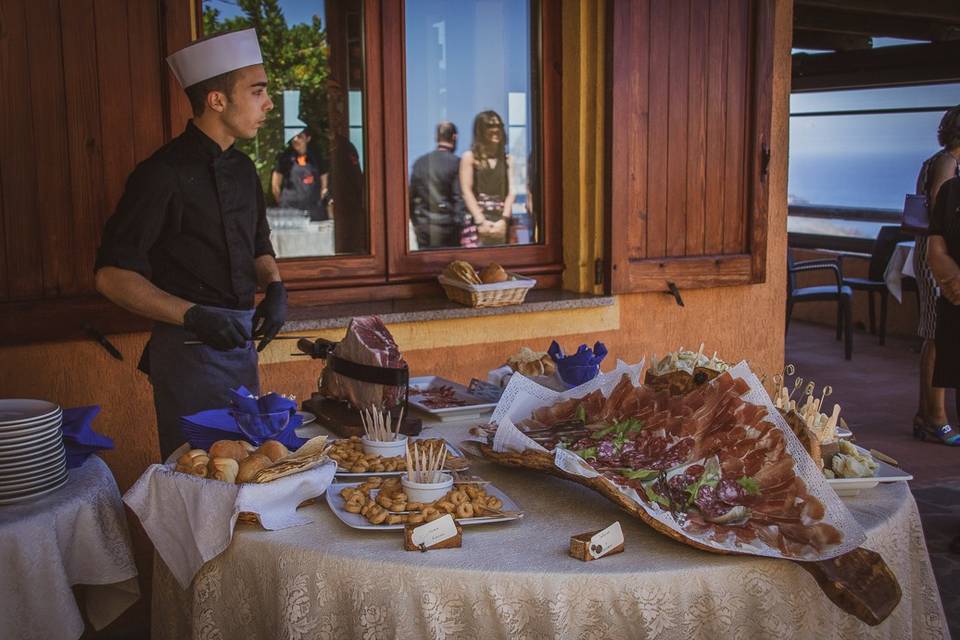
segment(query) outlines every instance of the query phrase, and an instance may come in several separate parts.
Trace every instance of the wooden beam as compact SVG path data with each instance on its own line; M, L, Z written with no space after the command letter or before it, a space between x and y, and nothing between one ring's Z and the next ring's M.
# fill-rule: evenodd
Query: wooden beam
M935 42L960 39L960 22L952 23L941 20L936 21L928 19L876 14L869 14L803 6L797 6L794 13L794 29L879 37L887 37Z
M960 57L960 40L951 42L885 47L872 49L818 54L793 54L792 92L808 91L946 82L960 81L960 67L955 63Z
M953 22L960 21L960 4L955 0L795 0L796 7L806 6L851 11L860 13L923 18Z
M799 49L833 51L846 51L872 48L872 38L868 36L801 29L794 29L792 46Z

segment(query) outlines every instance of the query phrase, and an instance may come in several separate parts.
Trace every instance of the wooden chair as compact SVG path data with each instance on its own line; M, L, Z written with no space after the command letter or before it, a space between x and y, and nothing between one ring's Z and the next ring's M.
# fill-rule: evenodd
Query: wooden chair
M884 280L884 274L896 246L900 242L912 239L910 235L903 232L899 226L882 226L874 243L871 253L867 278L859 278L843 277L843 284L855 291L864 291L868 292L869 312L869 329L871 334L878 334L875 314L874 293L879 294L880 302L879 344L884 346L886 330L889 291ZM907 283L905 277L903 291L915 290L915 283ZM843 254L840 258L841 273L843 268Z
M842 270L839 261L827 259L793 262L792 252L788 249L786 329L788 331L793 307L795 303L833 301L837 302L836 334L837 340L843 339L845 360L852 360L852 299L853 291L850 287L843 284ZM796 273L827 270L833 274L836 284L804 287L796 287Z

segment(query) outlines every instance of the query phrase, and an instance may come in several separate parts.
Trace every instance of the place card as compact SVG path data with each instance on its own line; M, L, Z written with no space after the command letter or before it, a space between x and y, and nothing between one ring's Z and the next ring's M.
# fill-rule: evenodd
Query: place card
M624 540L620 523L617 521L605 529L594 535L589 542L588 550L591 556L595 559L602 557L623 544Z
M617 521L605 529L575 535L571 537L569 554L573 557L583 561L589 561L622 552L624 548L624 540L620 523Z
M462 540L462 529L455 521L452 515L448 514L433 521L420 525L405 525L405 540L404 549L409 550L415 550L426 551L431 549L448 548L457 548L461 546Z

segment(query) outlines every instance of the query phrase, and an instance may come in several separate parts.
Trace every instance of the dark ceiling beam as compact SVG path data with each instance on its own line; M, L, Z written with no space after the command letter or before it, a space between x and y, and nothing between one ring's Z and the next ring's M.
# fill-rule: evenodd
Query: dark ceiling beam
M955 23L938 20L885 15L875 15L805 6L796 6L794 13L794 29L798 29L845 34L899 38L913 40L940 41L960 39L960 19Z
M871 49L873 39L867 36L798 29L794 29L792 47L802 49L832 51L846 51L860 49Z
M809 91L960 81L960 66L956 62L960 57L960 41L898 46L818 54L793 54L792 59L792 90L796 92Z
M795 6L804 6L843 10L871 14L924 18L954 22L960 21L960 3L956 0L795 0Z

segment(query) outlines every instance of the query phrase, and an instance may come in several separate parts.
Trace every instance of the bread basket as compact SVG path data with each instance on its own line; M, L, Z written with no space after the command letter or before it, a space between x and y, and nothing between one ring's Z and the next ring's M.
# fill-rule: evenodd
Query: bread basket
M518 304L523 302L529 290L535 286L536 280L512 273L508 273L509 278L505 281L488 284L471 284L458 280L451 279L441 274L438 279L448 298L457 303L472 307L497 307Z

